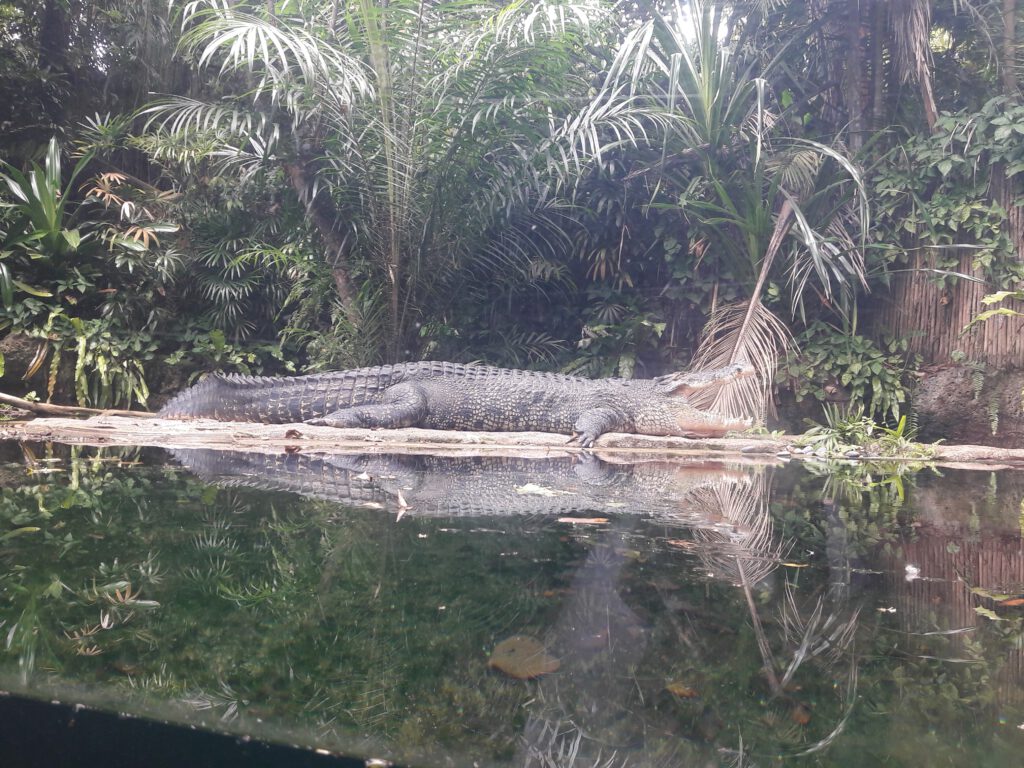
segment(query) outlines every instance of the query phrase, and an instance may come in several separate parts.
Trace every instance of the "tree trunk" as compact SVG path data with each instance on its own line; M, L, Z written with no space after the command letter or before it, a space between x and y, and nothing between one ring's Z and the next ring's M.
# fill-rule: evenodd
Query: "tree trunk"
M43 12L38 41L38 65L41 70L47 70L60 78L64 78L68 89L74 89L73 74L69 69L67 54L71 46L71 23L68 10L68 3L61 0L47 0ZM44 98L46 111L50 119L55 126L63 124L65 111L64 105L65 99L59 98Z
M872 101L870 125L874 131L883 130L887 118L885 106L885 82L886 78L884 62L884 46L887 10L882 4L876 2L871 7L873 29L872 33L871 48L872 61L871 66L872 92Z
M327 261L331 265L336 291L348 316L354 317L355 296L350 273L347 267L341 263L345 250L345 240L337 231L337 223L339 215L332 202L324 194L312 195L312 174L303 160L284 163L284 170L295 193L306 208L307 215L312 221L323 242L328 255Z
M849 3L847 11L846 28L847 58L845 76L843 80L848 117L849 145L854 154L861 149L867 129L865 118L866 106L864 98L866 75L864 43L867 36L862 20L861 3Z

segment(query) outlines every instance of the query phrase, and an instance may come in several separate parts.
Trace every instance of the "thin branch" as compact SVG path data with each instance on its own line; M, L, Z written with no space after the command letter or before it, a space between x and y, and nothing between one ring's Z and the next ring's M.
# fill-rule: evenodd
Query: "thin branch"
M156 413L130 410L102 409L74 406L63 406L29 401L18 397L0 393L0 403L4 403L36 414L54 416L92 416L96 415L119 416L146 418L158 418Z

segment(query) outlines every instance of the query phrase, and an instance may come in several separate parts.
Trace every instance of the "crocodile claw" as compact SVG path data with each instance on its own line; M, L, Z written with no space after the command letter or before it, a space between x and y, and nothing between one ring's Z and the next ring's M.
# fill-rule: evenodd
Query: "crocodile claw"
M596 438L589 436L585 433L576 432L574 431L571 437L566 443L568 445L578 443L581 448L588 449L594 445Z

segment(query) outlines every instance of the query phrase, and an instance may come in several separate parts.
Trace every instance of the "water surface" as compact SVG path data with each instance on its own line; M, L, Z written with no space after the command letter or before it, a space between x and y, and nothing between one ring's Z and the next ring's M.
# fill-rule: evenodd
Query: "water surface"
M799 468L597 457L543 460L508 457L256 454L34 448L24 460L8 445L0 507L0 681L4 690L354 756L386 758L409 766L948 765L1016 765L1024 747L1020 514L1024 480L1018 473L824 467Z

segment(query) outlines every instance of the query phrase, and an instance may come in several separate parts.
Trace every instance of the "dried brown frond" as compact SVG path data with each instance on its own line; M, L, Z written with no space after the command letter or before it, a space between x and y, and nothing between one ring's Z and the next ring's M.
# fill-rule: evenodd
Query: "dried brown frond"
M704 337L691 366L694 370L711 370L745 362L754 368L755 375L724 381L721 385L694 393L689 397L695 406L733 417L752 418L757 422L763 422L770 406L773 381L779 358L792 343L791 335L783 322L755 298L750 302L719 307L709 318L704 330Z

